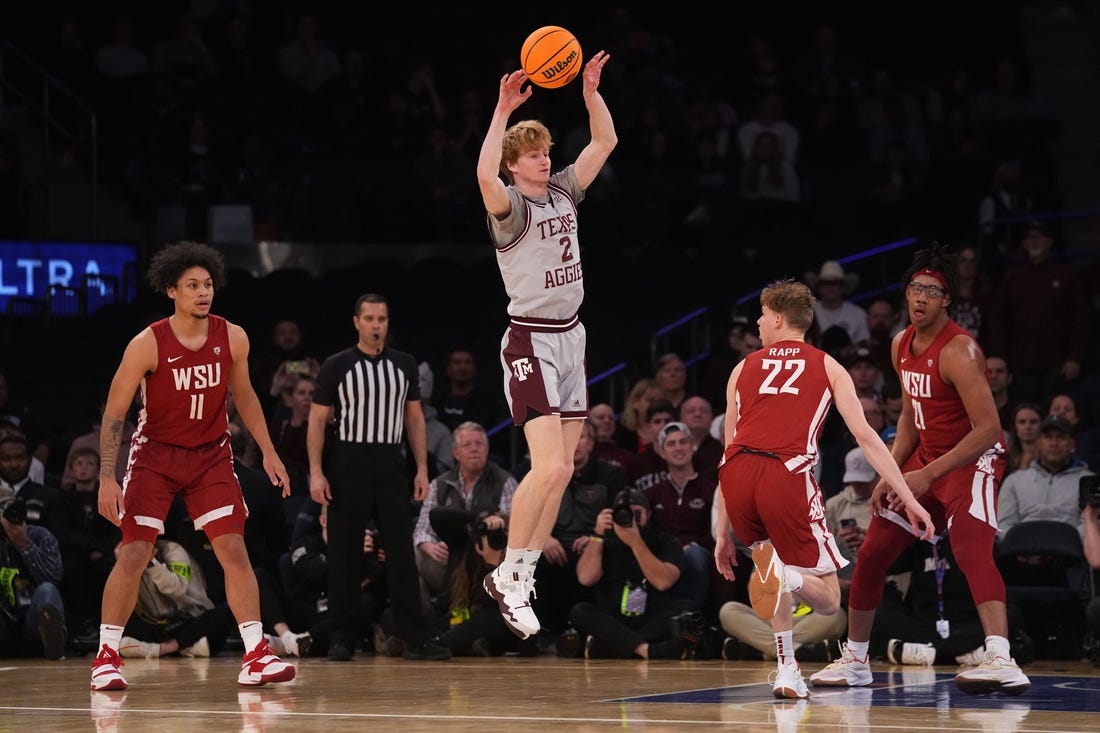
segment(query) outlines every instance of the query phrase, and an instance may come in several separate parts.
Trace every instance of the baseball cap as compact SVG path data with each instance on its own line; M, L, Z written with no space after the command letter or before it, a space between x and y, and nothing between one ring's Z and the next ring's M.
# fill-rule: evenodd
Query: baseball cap
M876 472L870 465L863 453L862 449L857 447L848 452L845 458L845 472L843 478L844 483L859 482L866 482L874 480L876 476Z
M897 431L897 426L889 426L881 430L880 437L884 443L892 440L896 437Z
M613 504L618 504L625 501L627 503L649 509L649 501L645 494L640 490L631 488L627 488L619 492L614 499Z
M1062 432L1067 435L1072 436L1074 433L1073 425L1063 417L1059 415L1049 415L1043 419L1040 425L1040 433L1050 430L1057 430Z
M868 348L864 347L860 347L854 352L850 358L848 365L850 367L862 362L877 366L878 363Z
M657 434L657 443L659 448L663 449L665 443L668 436L673 432L679 431L684 433L690 437L690 429L683 422L673 421L664 425Z

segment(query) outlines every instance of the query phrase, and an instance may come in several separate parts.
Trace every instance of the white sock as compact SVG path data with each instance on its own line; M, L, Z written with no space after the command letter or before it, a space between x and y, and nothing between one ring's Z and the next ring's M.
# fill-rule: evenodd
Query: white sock
M802 575L796 571L788 567L784 567L784 579L790 592L797 592L803 587L804 579Z
M499 567L502 575L506 574L510 575L514 573L518 573L522 574L526 572L526 549L514 548L509 547L506 552L505 556Z
M105 645L109 648L117 652L124 632L124 627L107 624L101 624L100 629L100 648Z
M525 566L526 570L529 574L533 574L537 565L539 559L542 553L542 549L528 549L523 551Z
M793 630L782 631L774 634L777 653L778 664L782 665L795 663L793 639Z
M244 645L246 652L251 652L264 640L262 623L259 621L250 621L239 624L239 629Z
M993 656L998 656L1007 659L1011 658L1010 645L1008 640L1004 636L991 635L986 637L985 642L985 646L988 651L992 652Z
M859 642L855 642L849 639L847 643L847 647L852 656L860 660L867 661L868 655L869 641Z

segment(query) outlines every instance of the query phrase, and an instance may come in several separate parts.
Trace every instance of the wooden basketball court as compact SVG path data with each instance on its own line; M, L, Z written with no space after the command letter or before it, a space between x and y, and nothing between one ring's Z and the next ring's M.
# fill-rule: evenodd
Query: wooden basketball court
M123 693L92 693L89 689L89 657L64 660L7 660L0 663L0 730L32 733L182 731L190 733L304 731L608 731L630 729L657 731L729 730L777 733L834 730L862 733L877 731L978 731L982 733L1094 732L1100 730L1100 670L1087 663L1038 662L1026 668L1034 685L1021 697L964 695L954 687L954 668L876 667L873 687L849 690L814 690L809 701L775 701L766 681L773 662L585 661L544 656L536 658L455 659L448 662L413 662L364 655L347 664L318 659L299 660L299 677L290 683L248 689L235 684L240 662L232 655L211 659L128 660L123 670L132 687ZM821 665L805 665L805 675Z

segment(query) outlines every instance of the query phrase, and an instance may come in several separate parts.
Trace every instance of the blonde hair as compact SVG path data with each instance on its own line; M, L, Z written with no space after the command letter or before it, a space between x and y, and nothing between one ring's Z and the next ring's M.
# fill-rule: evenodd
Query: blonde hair
M640 425L639 419L644 419L645 415L639 415L637 407L647 391L659 387L653 378L644 377L637 380L631 388L626 399L624 410L619 423L626 429L636 433Z
M761 293L760 300L761 305L775 312L784 316L789 325L804 332L808 330L813 323L816 299L811 290L806 284L790 279L776 281L765 287Z
M524 120L516 123L506 130L502 144L502 155L500 167L500 172L507 177L509 181L514 183L514 177L507 166L516 162L522 153L532 150L550 149L553 143L550 131L542 122L535 120Z

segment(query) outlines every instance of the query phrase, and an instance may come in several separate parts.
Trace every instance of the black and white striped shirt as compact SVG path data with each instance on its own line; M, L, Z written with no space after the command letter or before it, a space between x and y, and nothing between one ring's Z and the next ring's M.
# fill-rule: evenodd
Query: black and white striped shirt
M377 357L371 357L354 347L330 356L322 365L316 381L313 402L319 405L333 407L336 423L336 436L341 441L366 444L401 444L404 440L404 425L405 403L411 400L419 401L419 376L414 356L403 352L385 347Z

